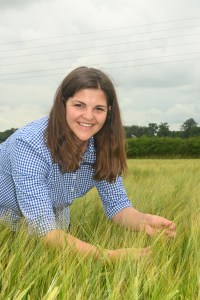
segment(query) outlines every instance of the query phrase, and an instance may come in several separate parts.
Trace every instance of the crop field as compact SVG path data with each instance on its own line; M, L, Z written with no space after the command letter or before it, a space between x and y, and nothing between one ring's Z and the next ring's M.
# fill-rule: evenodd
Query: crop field
M37 238L28 236L24 226L16 233L0 224L0 300L51 300L55 299L62 300L130 300L170 300L179 299L200 300L200 160L175 160L140 159L128 161L129 169L129 174L124 180L128 195L135 208L147 213L160 215L175 221L177 228L177 235L176 239L165 240L163 233L150 238L143 233L132 232L113 224L105 217L97 191L93 189L85 196L75 201L71 208L71 233L77 237L98 246L102 253L102 259L98 261L73 254L69 246L62 250L52 249ZM103 248L116 249L122 247L131 247L135 248L152 247L152 254L147 257L143 257L137 260L132 257L128 257L116 263L112 263L104 259Z

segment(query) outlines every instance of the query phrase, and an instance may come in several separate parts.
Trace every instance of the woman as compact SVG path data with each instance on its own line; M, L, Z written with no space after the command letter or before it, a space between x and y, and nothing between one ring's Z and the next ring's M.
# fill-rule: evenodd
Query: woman
M99 258L100 252L96 247L80 240L70 234L68 230L69 222L69 207L74 199L83 195L94 186L98 189L107 217L117 224L139 231L141 230L152 236L156 232L164 229L167 235L175 237L175 224L171 221L161 217L142 213L132 207L123 185L121 175L127 169L125 153L123 130L116 93L110 78L100 70L84 67L80 67L69 73L58 88L50 115L33 122L18 130L3 143L0 147L0 218L2 222L8 222L15 230L19 221L24 217L31 233L36 232L48 243L55 246L71 245L75 252ZM113 261L130 253L135 253L135 249L120 249L116 250L104 250ZM144 255L149 249L138 249L138 255Z

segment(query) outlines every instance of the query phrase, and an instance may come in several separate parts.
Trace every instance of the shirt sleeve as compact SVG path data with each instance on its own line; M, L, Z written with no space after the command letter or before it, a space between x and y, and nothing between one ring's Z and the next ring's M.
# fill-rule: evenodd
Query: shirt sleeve
M123 209L128 207L132 207L132 204L128 198L126 190L123 184L122 176L118 176L115 182L113 183L109 183L109 182L105 180L99 181L96 182L96 187L101 198L105 212L106 215L109 219L119 212Z
M49 196L47 182L47 178L49 171L49 166L45 159L43 155L38 151L28 142L18 138L12 148L11 155L11 160L12 174L15 185L17 201L21 211L27 222L30 233L34 232L40 235L45 235L49 231L56 229L56 220L51 201Z

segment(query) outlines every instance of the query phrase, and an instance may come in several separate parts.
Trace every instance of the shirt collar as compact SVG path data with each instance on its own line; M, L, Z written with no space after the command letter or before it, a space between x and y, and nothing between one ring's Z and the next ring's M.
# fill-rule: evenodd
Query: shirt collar
M87 149L86 150L83 156L82 163L89 163L93 164L96 160L96 152L94 144L94 137L91 137L88 143Z

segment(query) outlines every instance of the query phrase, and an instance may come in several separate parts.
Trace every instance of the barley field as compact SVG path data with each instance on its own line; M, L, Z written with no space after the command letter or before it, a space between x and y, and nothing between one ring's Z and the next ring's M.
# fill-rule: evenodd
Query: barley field
M52 249L42 243L38 238L27 236L26 229L23 225L19 232L14 233L6 227L0 226L0 300L51 300L55 299L62 300L113 300L117 299L122 300L150 299L155 300L185 299L192 300L200 299L200 232L199 228L200 218L200 160L142 160L129 160L129 174L124 180L127 192L135 208L145 212L164 216L175 221L177 226L177 237L173 240L165 240L162 234L150 238L142 233L135 233L112 224L106 219L96 190L92 190L84 197L75 201L71 208L71 233L79 238L96 245L101 249L105 248L136 247L152 247L152 253L150 257L144 257L139 260L134 260L129 257L114 264L104 260L102 251L102 260L96 262L89 258L74 255L67 246L64 251Z

